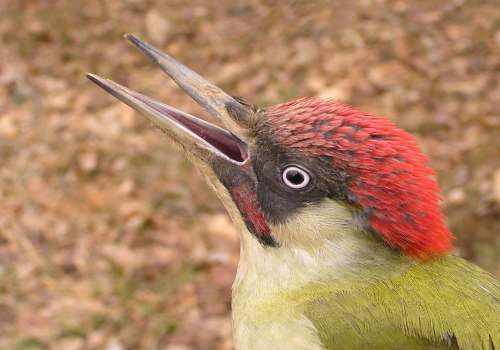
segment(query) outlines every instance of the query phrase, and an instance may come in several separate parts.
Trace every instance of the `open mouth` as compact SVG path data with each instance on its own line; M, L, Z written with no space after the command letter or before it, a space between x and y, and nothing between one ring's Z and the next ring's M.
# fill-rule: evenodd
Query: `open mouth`
M249 157L247 144L239 138L226 130L179 110L124 87L114 82L99 77L93 74L87 74L88 78L109 93L132 107L149 115L149 119L159 128L168 133L172 128L172 122L178 128L189 134L196 139L204 144L214 153L226 159L239 165L243 164Z
M126 34L125 38L155 63L180 86L183 90L212 115L222 122L226 129L224 129L122 86L112 81L93 74L86 74L89 79L115 97L141 113L155 125L184 147L189 152L206 161L215 156L223 158L228 161L238 165L243 165L249 158L249 149L246 143L235 134L247 130L252 113L251 109L183 64L149 44L130 34ZM228 112L228 105L240 111L238 118Z
M176 122L182 127L204 141L208 145L214 148L230 159L238 163L244 163L248 158L247 144L231 133L225 130L196 117L192 116L168 106L148 99L140 99L146 104L166 117L170 118Z

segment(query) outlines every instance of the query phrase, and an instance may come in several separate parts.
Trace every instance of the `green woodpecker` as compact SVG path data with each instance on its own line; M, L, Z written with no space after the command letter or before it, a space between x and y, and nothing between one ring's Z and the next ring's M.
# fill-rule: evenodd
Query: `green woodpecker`
M364 113L344 104L316 98L305 98L266 108L260 108L229 95L171 57L132 35L126 35L127 39L157 64L188 94L224 125L224 129L95 75L88 74L89 79L117 98L143 114L181 148L200 170L223 203L241 235L240 260L233 288L232 304L234 344L237 349L460 349L468 350L500 349L500 284L497 279L477 266L449 253L453 237L445 225L439 202L439 189L431 169L413 137L386 119Z

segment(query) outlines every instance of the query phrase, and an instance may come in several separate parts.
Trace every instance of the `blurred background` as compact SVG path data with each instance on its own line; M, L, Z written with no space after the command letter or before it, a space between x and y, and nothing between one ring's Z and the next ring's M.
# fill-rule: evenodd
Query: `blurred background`
M221 205L189 163L155 130L129 109L83 78L86 71L103 75L193 114L207 117L199 107L170 82L167 77L121 37L129 31L165 50L228 91L263 106L303 96L318 95L342 100L370 113L385 115L415 135L439 175L447 221L457 238L455 251L500 277L500 4L497 0L405 1L375 0L345 1L240 1L129 0L75 1L37 1L3 0L0 9L0 349L100 349L111 350L146 349L178 350L199 349L231 349L230 322L230 290L238 258L238 238Z

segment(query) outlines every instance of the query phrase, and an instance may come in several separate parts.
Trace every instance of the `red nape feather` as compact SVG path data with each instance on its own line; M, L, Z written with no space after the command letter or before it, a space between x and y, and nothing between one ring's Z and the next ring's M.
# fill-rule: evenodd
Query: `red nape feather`
M420 258L425 258L446 253L450 249L453 237L444 223L443 215L439 204L440 192L433 170L427 165L427 158L421 151L414 137L405 131L398 128L388 119L367 114L346 105L316 98L305 98L268 108L266 113L278 142L310 156L331 157L333 168L349 174L348 188L358 205L368 214L368 224L390 245L400 249L409 255Z

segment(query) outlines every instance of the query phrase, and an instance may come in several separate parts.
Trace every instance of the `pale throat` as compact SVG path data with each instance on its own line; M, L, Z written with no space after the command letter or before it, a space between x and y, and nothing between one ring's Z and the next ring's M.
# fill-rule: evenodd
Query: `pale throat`
M270 225L273 237L280 243L279 247L265 247L248 230L228 191L208 168L200 168L208 183L214 190L226 209L240 235L240 259L233 287L233 303L241 296L256 301L266 299L281 291L302 287L310 283L329 283L344 282L352 278L364 279L363 275L368 274L374 278L385 278L387 274L385 266L399 266L405 270L413 261L387 246L371 233L363 231L360 227L354 211L343 204L327 198L317 203L311 204L301 209L284 224ZM373 271L374 266L382 272Z
M331 199L325 199L318 203L309 205L301 210L283 225L271 225L272 234L281 245L277 247L266 247L261 244L245 229L244 225L238 224L241 234L240 260L235 282L233 287L235 294L241 293L246 295L250 294L254 300L269 297L281 291L299 288L312 283L343 284L347 279L360 278L369 273L375 278L387 278L385 266L394 266L395 261L402 269L406 269L414 262L402 254L390 248L371 233L363 231L357 223L354 212L347 207ZM380 275L373 269L381 271Z

